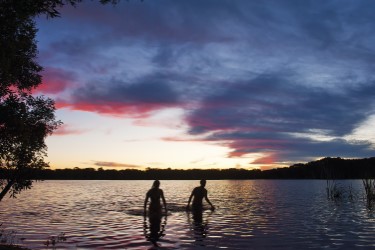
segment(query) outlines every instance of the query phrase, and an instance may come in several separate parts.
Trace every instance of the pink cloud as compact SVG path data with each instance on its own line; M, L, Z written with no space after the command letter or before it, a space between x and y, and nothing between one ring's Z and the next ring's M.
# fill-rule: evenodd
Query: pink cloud
M53 134L59 136L70 135L82 134L87 131L72 128L68 125L64 124L58 128Z
M258 158L255 160L250 163L252 164L273 164L277 159L276 155L274 154L269 154L269 155L262 157Z
M276 167L273 165L266 165L264 166L260 166L260 170L264 171L262 170L268 170L273 169Z
M114 162L100 161L96 161L95 160L94 165L101 167L113 167L118 168L116 167L123 168L130 168L141 169L145 167L137 165L122 163Z
M165 104L143 103L124 103L105 101L100 101L96 103L92 102L93 103L87 102L81 102L71 103L60 100L56 100L56 108L67 108L65 109L84 111L91 112L118 117L123 117L121 116L136 118L146 118L150 116L154 111L169 107ZM169 105L170 107L174 107L176 105Z
M193 142L194 141L204 141L204 139L189 138L187 137L183 138L185 137L163 137L162 139L163 141L178 142L184 142L189 141Z
M184 104L179 97L179 92L170 84L164 79L154 79L151 75L133 83L129 83L121 81L111 81L104 85L97 85L89 84L75 90L68 99L58 99L56 102L56 107L91 112L113 116L121 117L144 118L148 117L155 111L167 108L177 107Z
M253 152L260 152L266 150L279 150L283 149L284 145L288 143L287 141L276 139L244 139L234 138L236 139L228 143L227 144L228 148L236 149L229 154L229 157L240 157L248 153Z
M46 94L57 94L64 91L68 88L70 88L75 85L74 82L75 78L74 73L63 70L62 69L54 68L49 67L44 70L43 75L43 79L42 84L34 91L38 93L38 92Z

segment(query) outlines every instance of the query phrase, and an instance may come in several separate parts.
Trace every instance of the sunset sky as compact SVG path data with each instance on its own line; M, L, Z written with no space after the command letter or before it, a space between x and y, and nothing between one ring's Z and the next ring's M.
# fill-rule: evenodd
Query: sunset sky
M268 0L264 1L234 0L164 0L132 0L113 5L101 5L94 1L86 1L76 7L63 7L60 18L48 19L44 16L37 18L39 61L44 68L43 83L36 92L53 98L56 102L58 118L65 124L47 139L49 161L52 168L147 168L268 168L279 167L326 157L358 158L374 156L375 134L375 1L317 0Z

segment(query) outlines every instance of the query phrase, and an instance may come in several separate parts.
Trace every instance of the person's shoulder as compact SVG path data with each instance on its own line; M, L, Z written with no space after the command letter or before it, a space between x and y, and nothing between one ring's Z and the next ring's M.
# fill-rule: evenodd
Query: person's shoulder
M205 188L200 187L202 186L199 186L195 187L193 191L196 192L200 192L200 193L205 191Z

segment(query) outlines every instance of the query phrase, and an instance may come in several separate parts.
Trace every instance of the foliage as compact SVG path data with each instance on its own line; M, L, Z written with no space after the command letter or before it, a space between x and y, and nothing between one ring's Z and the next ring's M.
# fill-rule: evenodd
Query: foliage
M281 168L264 171L263 178L269 178L302 179L361 179L365 177L371 178L375 178L375 157L370 158L356 159L345 159L337 157L337 158L326 157L316 161L312 161L307 163L299 163L286 168Z
M0 250L3 249L8 249L6 250L15 249L27 249L17 245L16 244L19 238L17 235L17 231L13 230L7 230L4 228L3 227L1 223L0 225Z
M46 154L46 147L44 139L62 123L55 120L54 112L55 110L54 103L51 99L42 97L32 97L32 90L43 82L40 73L43 69L36 60L37 53L35 17L44 14L48 19L60 16L59 9L65 5L77 6L75 5L83 0L0 0L0 7L0 171L4 174L0 175L0 201L9 190L13 196L22 190L31 187L32 183L30 175L34 170L48 167L43 158ZM102 4L111 3L115 4L119 0L100 0Z
M38 15L44 14L48 17L59 17L60 13L58 9L66 5L76 6L78 2L79 4L83 0L32 0L34 1L26 0L16 0L18 1L10 0L2 0L0 6L9 8L5 10L10 10L18 15L23 16L34 17ZM100 0L101 3L104 4L110 3L115 4L121 0Z
M44 162L47 147L45 143L45 137L60 125L60 121L55 121L54 110L55 112L54 104L51 99L40 97L34 97L29 95L23 96L12 94L0 99L0 169L12 170L3 173L0 182L0 187L4 190L0 194L0 201L9 190L10 190L13 197L22 190L30 188L32 184L31 175L34 170L39 170L48 167L48 164Z
M0 4L0 60L0 96L3 97L10 93L14 89L18 91L29 91L33 88L37 87L41 82L41 77L38 73L43 69L35 60L37 52L35 38L36 32L35 23L29 15L18 11L20 3L25 1L1 1Z
M355 160L331 158L325 158L320 160L303 164L294 165L290 167L266 170L252 169L252 170L232 168L228 169L162 169L146 168L145 170L133 169L129 169L119 170L98 168L100 169L88 168L82 169L78 168L68 169L57 169L53 170L49 169L35 171L34 175L45 179L92 180L151 180L155 179L166 180L182 180L217 179L321 179L333 181L335 179L362 179L365 169L368 177L375 176L375 167L368 167L368 165L375 166L375 158L355 159ZM322 167L321 161L325 162L325 168L333 168L330 172L334 171L334 177L332 174L326 175ZM349 197L352 190L350 186L348 192Z
M0 96L4 96L9 92L11 88L21 91L25 90L29 91L33 88L37 87L41 82L41 75L39 74L43 69L36 61L37 49L35 37L37 30L33 19L37 16L42 14L52 18L60 16L58 9L66 5L70 5L74 6L83 0L16 0L1 0L0 3L0 90ZM100 3L117 3L117 0L101 0Z

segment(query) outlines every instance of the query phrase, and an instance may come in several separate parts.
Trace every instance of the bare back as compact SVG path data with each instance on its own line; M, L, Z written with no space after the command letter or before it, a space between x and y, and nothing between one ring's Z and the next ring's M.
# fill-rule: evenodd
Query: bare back
M150 207L159 207L161 206L160 201L163 194L163 191L160 189L152 188L147 192L147 196L150 197Z
M193 197L193 201L192 203L193 207L200 207L202 206L203 198L207 197L207 190L203 187L199 186L201 187L198 187L194 188L193 193L192 191Z

